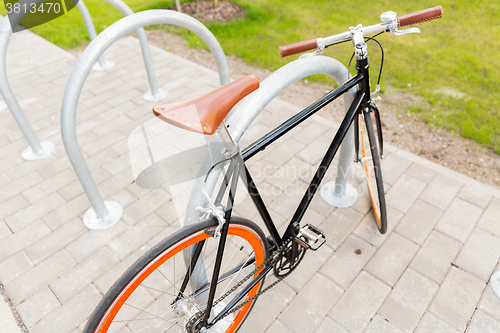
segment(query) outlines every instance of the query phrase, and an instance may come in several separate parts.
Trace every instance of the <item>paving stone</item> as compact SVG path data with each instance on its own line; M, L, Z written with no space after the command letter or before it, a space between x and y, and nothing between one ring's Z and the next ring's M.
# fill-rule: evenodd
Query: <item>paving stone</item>
M83 213L91 207L91 206L87 197L85 194L82 194L77 197L69 201L64 205L45 215L43 219L52 230L55 230L68 221L78 216L82 216L83 218Z
M83 194L84 190L81 183L78 179L74 179L74 180L70 182L64 186L59 189L58 192L66 201L70 201L72 200L79 195ZM98 184L96 180L95 179L96 173L95 173L91 175L94 177L94 182L95 180L97 185Z
M71 168L71 165L68 158L61 158L56 160L42 166L38 169L38 171L44 178L48 179L58 175L58 174L62 172L66 169Z
M415 333L434 333L438 331L444 333L458 333L459 331L454 329L454 326L449 322L445 320L440 319L436 317L430 313L426 313L423 317L415 331ZM465 330L460 326L460 332L463 332ZM458 325L455 325L455 328L459 328Z
M113 201L117 202L121 204L123 208L125 208L137 200L132 194L125 189L123 189L119 191L108 197L109 201Z
M353 183L352 185L356 185L356 182L359 184L355 187L358 193L358 198L356 202L351 208L365 215L372 211L372 207L371 200L369 196L367 187L365 179L360 179ZM385 194L389 190L384 187L384 188ZM362 177L365 177L365 174L361 174Z
M29 271L5 285L5 287L14 304L15 305L19 304L36 293L56 278L68 270L75 266L75 263L66 251L62 250L33 268Z
M3 239L0 243L0 262L2 262L11 256L41 239L46 235L50 233L50 228L48 228L46 224L39 220L11 235Z
M456 257L462 246L461 243L437 231L433 231L425 242L412 262L410 266L439 284L442 282L449 270L453 261Z
M436 283L432 281L411 269L407 269L393 289L384 303L378 312L381 316L387 319L402 331L411 332L417 325L439 287Z
M482 212L480 208L461 199L455 198L450 205L436 226L436 229L464 243L474 227Z
M479 304L478 309L488 314L498 320L500 320L500 298L497 297L491 288L492 287L489 283L485 291Z
M365 270L392 286L396 283L418 250L418 246L401 236L393 232L384 243L366 266Z
M471 322L468 326L466 332L469 333L492 333L500 331L500 322L497 320L479 310L475 312L475 313L473 318Z
M496 197L493 197L490 202L488 206L481 217L478 223L478 226L496 235L496 236L500 236L500 225L498 222L498 218L500 215L500 199Z
M0 221L0 240L8 236L12 235L12 232L5 222L6 221Z
M2 187L6 184L10 183L11 181L4 173L0 173L0 186L2 186ZM0 145L0 146L4 146L2 145Z
M352 232L361 221L363 217L363 215L355 210L351 209L338 209L331 214L320 224L318 226L325 234L327 241L328 245L334 248L338 248L344 241Z
M368 213L362 221L355 230L354 233L362 238L367 242L379 248L397 225L403 216L403 214L397 210L389 206L387 208L387 218L388 222L386 234L380 234L376 224L375 219L372 213Z
M47 196L23 209L14 215L10 217L5 220L11 230L15 232L37 220L45 216L52 211L64 205L67 202L57 193L52 193L51 195Z
M86 145L81 147L82 151L89 156L91 156L100 152L104 149L110 146L119 141L127 139L126 137L120 130L115 130L106 134Z
M2 186L2 190L0 193L0 202L6 201L11 198L29 188L43 181L43 177L39 173L35 171L24 176L12 182L10 182L6 185Z
M307 188L306 184L302 182L296 182L274 200L269 205L269 207L278 213L286 218L290 218L294 213L300 202Z
M30 188L23 192L23 196L32 204L60 189L76 179L75 173L71 170L67 169L48 179Z
M406 213L413 204L420 194L423 191L427 184L419 180L404 174L396 181L386 195L386 203L392 207L397 209L402 212Z
M22 209L28 206L29 204L26 200L22 195L18 195L14 197L1 203L0 204L0 219L4 219L16 213Z
M500 257L500 238L478 228L476 228L472 233L462 249L454 263L462 269L478 277L487 283Z
M99 183L99 187L101 195L106 198L110 197L124 188L131 183L133 179L132 175L128 173L128 169L127 172L123 172L116 174L112 176L108 176L107 179Z
M36 243L27 248L26 252L34 264L38 264L47 257L60 250L88 231L79 217L68 222L45 237Z
M263 158L274 164L278 166L283 166L293 157L297 154L301 152L305 147L305 145L297 141L292 138L289 138L278 145L271 155L267 155L267 156Z
M105 294L111 287L129 267L145 253L149 248L142 247L109 269L102 275L94 280L93 283L102 294Z
M102 297L102 296L92 284L69 301L52 312L30 329L30 333L44 333L48 332L57 333L63 333L70 332L77 327L88 318Z
M318 192L313 198L313 199L310 204L308 209L312 209L320 214L325 217L328 217L336 208L327 204L321 197Z
M277 320L276 320L272 322L272 323L266 331L266 332L273 333L290 333L291 331L289 330L282 324Z
M346 240L336 251L320 270L324 275L331 279L346 290L349 286L376 251L376 248L367 243L360 238L354 235L350 235Z
M11 169L16 167L18 165L23 161L21 157L19 152L22 151L23 147L19 147L19 149L17 149L17 153L15 156L14 153L9 153L8 152L7 157L1 157L0 162L0 172L4 172Z
M130 158L128 154L124 154L124 155L118 157L103 165L103 169L105 169L109 174L114 175L115 175L121 172L126 171L129 178L131 182L133 178L133 176L131 171Z
M129 206L124 210L127 216L123 219L128 225L133 225L145 219L149 215L161 206L168 203L170 196L167 192L159 190L155 190L143 196Z
M443 214L442 210L430 204L423 201L417 200L414 204L404 216L396 229L397 232L416 243L421 245L428 236Z
M110 228L104 230L98 231L89 231L75 241L71 242L66 248L66 249L73 259L78 263L80 263L100 248L106 245L110 241L127 230L126 226L123 222L119 221L114 225Z
M102 248L84 261L76 266L74 268L62 275L56 280L50 283L50 287L59 300L63 303L67 302L71 297L89 285L94 280L108 271L112 267L118 263L118 259L108 250L106 248Z
M312 278L281 314L278 318L285 326L294 332L312 332L314 329L314 323L319 323L326 315L332 306L339 298L342 294L343 290L321 274L317 274ZM309 309L306 311L303 309Z
M328 259L333 254L333 250L326 246L324 246L315 252L311 251L307 251L301 264L297 267L295 272L288 277L287 278L287 283L297 292L301 290L304 286L318 271L325 263Z
M29 270L34 266L24 251L22 251L10 257L6 260L0 263L0 280L3 284L7 283Z
M256 304L254 310L249 314L248 318L244 324L242 330L249 333L254 332L262 332L268 328L272 323L277 321L276 319L285 308L296 296L296 294L293 289L289 287L286 283L280 283L262 295ZM280 299L280 302L276 302L275 299ZM265 286L269 284L266 282ZM272 332L268 329L267 331Z
M305 148L296 155L299 158L311 165L315 164L321 160L331 143L331 139L324 137L320 137Z
M390 155L382 160L382 166L381 164L382 172L383 181L391 185L394 185L400 177L404 174L406 170L412 163L411 161L407 159L396 153Z
M108 247L117 255L120 260L126 257L136 250L145 243L167 227L164 221L154 214L152 214L123 233L109 242Z
M404 331L398 329L398 328L402 328L405 326L401 327L401 326L386 320L377 314L368 325L367 329L363 332L368 333L378 333L382 332L387 333L400 333Z
M461 189L457 196L462 199L478 206L482 208L486 208L491 199L492 195L483 191L479 189L473 185L466 184Z
M275 199L284 192L281 189L274 186L265 181L258 185L259 194L261 195L262 199L266 205L268 205ZM252 208L256 208L255 207L252 202L250 196L247 194L247 196L242 203L242 205L244 201L250 200L250 202L248 202ZM245 193L247 193L247 192L245 189Z
M52 292L49 287L43 287L41 290L16 307L16 309L21 317L24 323L29 329L46 316L51 312L58 308L61 304Z
M356 333L362 332L367 326L369 322L373 317L389 293L391 288L365 272L361 272L360 274L340 299L330 311L329 316L339 323L349 325L349 331Z
M15 181L27 175L37 171L42 167L47 164L48 164L55 159L55 156L49 155L43 159L36 161L33 163L21 163L16 165L10 169L5 171L6 175L11 179ZM44 137L42 133L37 133L37 136ZM19 152L16 153L19 154Z
M483 292L485 287L485 283L473 276L453 266L443 282L429 307L429 311L444 320L455 321L461 323L467 322L470 319Z
M261 183L271 176L275 172L279 169L277 166L270 162L261 158L262 159L256 160L252 160L253 163L250 164L248 168L251 176L255 184L259 185ZM272 148L267 148L264 153L269 149L269 154L274 150L270 150ZM256 156L260 156L260 154ZM266 155L261 155L264 156Z
M327 317L323 319L320 323L318 328L313 332L316 333L327 333L325 332L334 333L345 333L349 332L345 329L349 328L347 326L343 326L339 323L334 321L334 320L327 316Z
M304 123L305 125L295 136L294 134L294 139L304 144L308 145L316 141L317 138L323 135L328 131L332 131L331 126L325 124L321 121L311 118L308 122Z
M270 177L266 179L266 182L272 185L281 191L285 191L287 187L291 184L297 182L300 176L307 173L312 166L309 165L305 162L297 158L293 157L289 161L285 163L276 170ZM272 155L273 159L274 158L276 150Z
M412 163L410 167L404 173L412 177L420 180L426 183L430 183L435 176L437 172L429 168L424 165L414 162L416 163Z
M457 194L463 184L460 182L448 177L441 174L438 174L422 193L419 198L424 201L433 205L443 210L446 209Z

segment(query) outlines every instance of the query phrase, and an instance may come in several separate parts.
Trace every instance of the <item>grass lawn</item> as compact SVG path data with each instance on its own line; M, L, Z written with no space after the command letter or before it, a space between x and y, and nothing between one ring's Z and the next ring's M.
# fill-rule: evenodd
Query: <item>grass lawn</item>
M324 0L307 1L291 0L232 0L245 8L247 14L245 18L231 23L212 23L207 25L218 39L226 53L238 56L253 65L276 69L298 57L280 58L278 46L318 37L323 37L345 31L352 25L370 25L379 22L379 15L386 10L392 10L400 15L441 4L444 9L444 19L419 24L422 34L412 34L396 37L385 34L377 38L383 44L386 56L381 86L391 85L402 91L423 96L428 102L409 110L421 115L423 119L435 126L443 126L465 137L469 137L500 152L500 58L497 54L500 50L500 1L453 0L398 2L385 0L375 1L362 0L355 3L345 0L330 1ZM78 12L75 8L68 14L32 30L63 48L69 48L79 45L88 39L83 22ZM84 0L95 20L98 33L122 16L102 0ZM135 11L158 8L167 8L173 5L173 0L124 0ZM346 43L327 49L326 53L347 64L353 51L352 44ZM369 43L373 84L379 69L380 53L376 44ZM185 36L193 47L204 47L201 41L189 32L178 32ZM323 76L313 78L322 81L331 80Z

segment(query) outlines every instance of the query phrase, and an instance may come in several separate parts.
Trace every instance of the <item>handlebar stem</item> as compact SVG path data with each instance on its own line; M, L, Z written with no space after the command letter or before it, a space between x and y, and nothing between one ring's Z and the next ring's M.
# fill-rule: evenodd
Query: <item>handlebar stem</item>
M356 27L350 27L349 30L351 34L351 39L354 45L356 58L358 60L366 59L368 54L366 42L365 44L364 39L363 26L360 24Z

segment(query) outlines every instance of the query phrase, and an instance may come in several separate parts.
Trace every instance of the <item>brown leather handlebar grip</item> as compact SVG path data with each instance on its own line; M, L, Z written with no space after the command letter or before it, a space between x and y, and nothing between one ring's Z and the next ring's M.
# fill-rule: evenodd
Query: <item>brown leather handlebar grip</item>
M304 41L292 44L286 46L282 46L279 48L280 50L281 57L284 57L303 52L314 49L318 47L317 41L318 40L314 39L312 40Z
M443 12L441 5L435 7L408 14L397 18L398 22L398 27L402 27L411 25L431 20L436 19L442 18Z

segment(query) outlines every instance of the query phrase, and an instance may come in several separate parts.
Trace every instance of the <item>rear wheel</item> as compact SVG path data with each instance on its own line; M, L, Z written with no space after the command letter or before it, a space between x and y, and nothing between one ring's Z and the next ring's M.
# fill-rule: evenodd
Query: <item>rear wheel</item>
M367 188L371 203L376 224L381 234L385 234L387 230L387 216L385 200L385 196L382 177L378 147L380 147L379 139L379 135L375 132L370 112L366 112L364 111L362 115L359 115L359 139L362 167L366 178Z
M209 285L212 276L219 238L212 237L215 228L218 224L213 218L185 227L162 241L151 249L132 265L109 290L94 311L83 332L118 332L122 333L141 332L199 332L204 310L207 304ZM268 255L268 245L262 230L254 223L246 219L234 217L230 223L215 298L217 300L265 261ZM236 332L241 326L256 302L253 300L213 325L204 332ZM213 307L209 321L222 310L225 306L246 284L242 285L224 300ZM258 293L262 287L263 280L249 291L242 301L250 298ZM198 245L200 259L194 263L192 257ZM182 288L185 277L189 275L189 282Z

